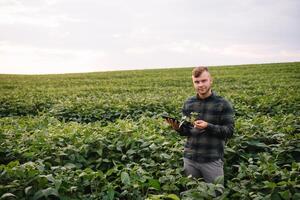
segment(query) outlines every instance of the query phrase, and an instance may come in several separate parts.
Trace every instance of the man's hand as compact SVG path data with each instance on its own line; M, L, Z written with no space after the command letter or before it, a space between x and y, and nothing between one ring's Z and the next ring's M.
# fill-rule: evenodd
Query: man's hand
M171 125L171 127L175 130L179 130L179 124L171 119L166 119L166 122Z
M195 128L204 129L208 126L208 123L202 120L197 120L194 122L194 126Z

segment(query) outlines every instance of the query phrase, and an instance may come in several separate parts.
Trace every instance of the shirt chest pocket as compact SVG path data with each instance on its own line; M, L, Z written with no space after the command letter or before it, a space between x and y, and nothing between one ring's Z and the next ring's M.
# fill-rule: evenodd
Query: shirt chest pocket
M205 113L205 105L201 103L194 103L191 107L190 111L190 115L197 119L202 119L204 117Z
M217 125L221 124L223 108L222 104L213 104L215 105L211 105L207 111L204 117L204 120L210 123L215 124L219 124Z

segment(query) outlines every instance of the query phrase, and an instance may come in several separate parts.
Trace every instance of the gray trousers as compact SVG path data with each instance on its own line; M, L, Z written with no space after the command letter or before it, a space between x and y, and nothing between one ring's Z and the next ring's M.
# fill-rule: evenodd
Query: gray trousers
M223 166L224 164L222 160L220 159L212 162L202 163L197 162L186 158L184 158L184 169L185 173L188 177L190 175L193 177L198 178L202 178L208 183L213 183L216 178L222 176L224 176Z

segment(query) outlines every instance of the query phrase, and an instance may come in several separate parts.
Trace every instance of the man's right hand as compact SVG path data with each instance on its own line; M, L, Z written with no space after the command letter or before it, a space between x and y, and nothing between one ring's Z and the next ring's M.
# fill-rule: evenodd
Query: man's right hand
M171 125L171 127L175 130L179 130L180 126L179 128L179 123L176 122L171 119L166 119L166 122Z

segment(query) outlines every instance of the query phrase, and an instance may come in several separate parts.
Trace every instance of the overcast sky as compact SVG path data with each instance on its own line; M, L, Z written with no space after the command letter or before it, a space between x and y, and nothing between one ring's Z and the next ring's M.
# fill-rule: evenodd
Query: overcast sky
M152 0L19 0L0 0L0 73L58 73L100 71L126 69L162 68L167 67L188 67L200 65L226 65L277 62L300 61L300 0Z

